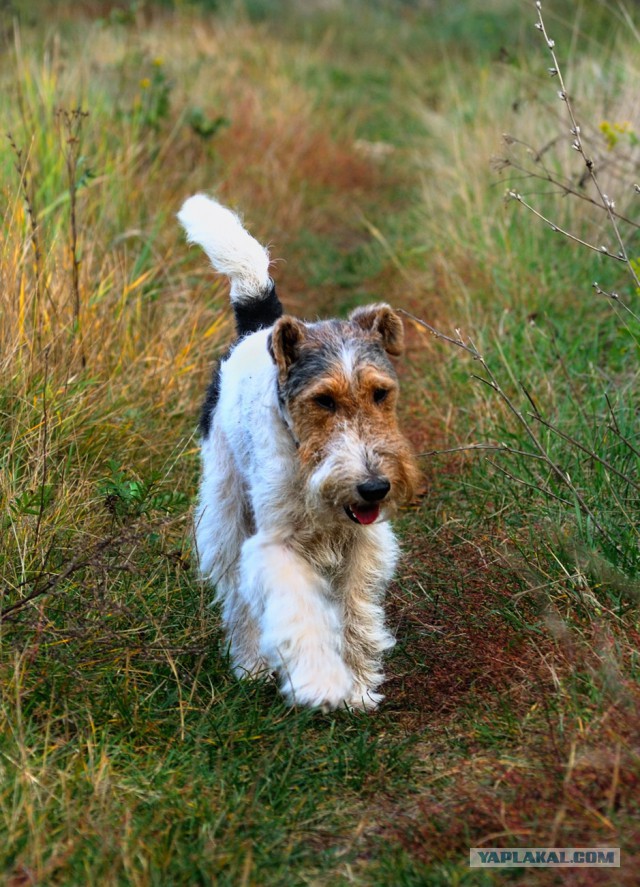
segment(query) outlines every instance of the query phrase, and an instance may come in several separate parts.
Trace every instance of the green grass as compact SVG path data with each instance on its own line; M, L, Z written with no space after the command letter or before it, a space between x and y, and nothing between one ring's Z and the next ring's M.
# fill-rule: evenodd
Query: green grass
M538 146L566 130L529 7L504 1L441 9L411 3L294 4L283 2L136 4L106 12L104 5L16 4L3 14L0 106L6 134L0 149L3 206L0 256L0 869L7 884L432 884L551 883L551 876L469 871L468 848L490 840L505 846L622 846L625 874L632 871L640 769L636 746L638 689L637 322L591 292L592 281L638 300L622 268L580 248L501 197L509 181L556 222L586 238L609 236L600 215L574 199L543 193L538 179L512 179L530 156L519 144L501 145L501 132ZM383 298L476 345L503 391L527 416L548 457L570 473L572 489L530 457L494 451L423 457L425 493L398 521L406 553L387 605L398 644L387 660L386 704L373 716L288 710L271 684L237 682L230 674L218 615L197 577L191 545L191 509L199 474L195 423L212 362L232 336L225 288L181 238L174 215L184 197L205 188L242 210L255 235L272 244L280 293L293 310L312 317ZM405 424L419 452L504 441L513 450L532 449L523 427L470 355L407 324L409 349L402 365ZM548 22L573 79L582 126L602 154L604 184L619 201L636 149L628 133L611 146L599 124L628 121L634 107L634 32L596 3L553 5ZM580 175L568 146L545 155L553 172ZM71 143L58 109L90 111ZM72 194L75 189L79 283L73 286ZM630 254L640 255L633 228L623 229ZM490 161L508 151L509 166Z
M312 714L287 712L269 688L232 686L209 656L202 656L193 671L181 660L179 683L169 667L146 665L144 675L137 673L135 660L107 682L96 699L96 677L86 674L82 684L92 693L91 724L49 725L48 735L26 734L13 724L17 743L5 742L6 777L19 779L11 803L28 822L30 835L47 835L43 846L35 847L24 829L9 830L2 861L9 870L24 858L50 879L75 884L83 881L179 883L236 883L244 875L260 873L262 883L279 883L288 869L320 873L345 851L343 831L353 804L365 805L389 778L399 783L407 778L408 756L395 744L381 737L379 724L364 729L357 719L326 720ZM54 675L41 691L45 706L54 698L75 710L78 706L65 690L65 676ZM36 722L37 702L24 700L24 716ZM56 865L55 848L64 848L63 859ZM8 762L19 753L15 769Z

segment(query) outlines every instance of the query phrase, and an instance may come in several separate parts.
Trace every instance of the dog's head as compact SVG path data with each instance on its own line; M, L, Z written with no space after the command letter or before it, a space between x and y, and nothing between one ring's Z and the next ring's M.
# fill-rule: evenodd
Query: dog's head
M290 316L283 316L275 323L269 339L269 349L277 369L281 404L297 443L300 469L306 488L307 501L312 509L363 525L388 518L398 505L411 499L418 472L409 446L399 430L397 416L398 380L389 356L401 355L404 337L402 321L389 305L379 304L354 310L346 322L333 320L308 324Z

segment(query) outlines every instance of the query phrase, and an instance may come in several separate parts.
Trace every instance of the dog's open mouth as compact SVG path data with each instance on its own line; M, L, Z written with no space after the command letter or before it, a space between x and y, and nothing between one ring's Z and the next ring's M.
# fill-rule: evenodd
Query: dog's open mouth
M356 523L363 525L367 525L372 523L376 520L380 513L380 504L371 504L369 505L349 505L345 506L345 512L350 519Z

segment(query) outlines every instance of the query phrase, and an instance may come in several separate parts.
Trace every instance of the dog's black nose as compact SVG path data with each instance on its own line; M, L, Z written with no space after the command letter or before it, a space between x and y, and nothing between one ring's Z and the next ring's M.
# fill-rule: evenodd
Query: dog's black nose
M364 501L371 503L381 501L386 496L392 486L386 477L377 477L360 484L357 487L357 491Z

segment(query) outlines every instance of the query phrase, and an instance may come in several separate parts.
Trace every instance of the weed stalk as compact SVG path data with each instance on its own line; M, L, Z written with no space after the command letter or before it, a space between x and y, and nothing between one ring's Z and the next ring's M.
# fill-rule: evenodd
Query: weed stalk
M60 108L56 113L63 129L65 146L64 154L69 192L70 204L69 222L70 226L70 247L72 274L73 312L73 336L78 335L82 367L86 368L86 357L82 341L81 326L80 259L78 253L78 228L77 209L78 169L80 157L81 139L81 133L83 122L90 115L79 107L71 110Z

